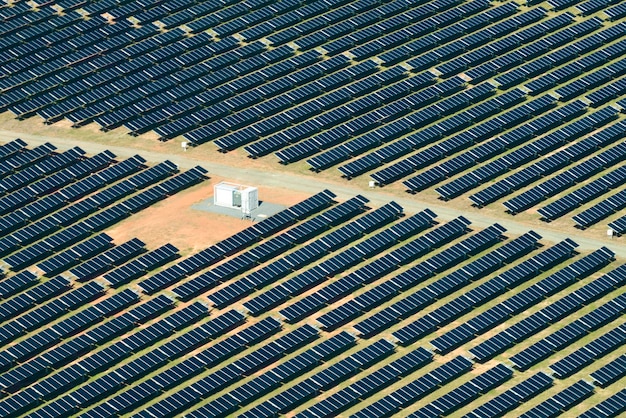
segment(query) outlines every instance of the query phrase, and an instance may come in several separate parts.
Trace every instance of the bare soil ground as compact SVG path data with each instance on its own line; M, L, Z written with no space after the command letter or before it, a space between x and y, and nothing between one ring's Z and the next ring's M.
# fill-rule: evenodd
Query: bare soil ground
M137 213L106 231L118 244L136 237L144 241L149 249L153 249L166 243L170 243L177 247L184 254L197 252L230 236L250 226L252 222L224 215L195 210L191 206L213 196L213 186L223 179L212 178L200 184L171 196L160 202ZM262 199L286 206L290 206L309 197L305 194L281 189L259 187L259 194Z

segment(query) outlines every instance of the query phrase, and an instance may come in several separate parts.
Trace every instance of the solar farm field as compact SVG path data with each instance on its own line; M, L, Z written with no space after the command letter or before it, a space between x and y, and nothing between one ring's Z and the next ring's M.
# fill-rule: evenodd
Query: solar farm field
M513 237L499 223L480 230L463 217L440 223L431 209L408 215L395 201L374 209L361 194L340 203L327 189L207 248L172 261L179 251L170 245L148 250L139 238L116 244L96 226L72 241L72 232L95 222L128 207L141 196L177 181L185 172L88 216L9 248L7 242L63 218L64 209L45 215L3 237L4 277L0 282L3 341L0 408L4 416L199 416L388 416L395 413L413 416L467 415L472 416L548 416L573 407L623 409L619 390L626 368L620 350L626 340L624 319L626 270L607 247L579 254L575 240L547 243L534 231ZM81 200L90 203L134 183L135 174ZM123 160L86 178L98 178L124 164ZM79 180L50 196L63 196L83 182ZM60 153L30 167L39 167L59 158ZM33 203L13 212L24 216ZM152 166L139 173L152 179Z
M150 132L162 139L183 138L193 144L213 143L223 153L240 148L252 158L266 157L286 165L294 163L318 172L327 170L349 179L366 176L381 186L390 185L419 194L428 191L443 200L459 199L478 207L493 205L511 214L525 213L549 223L567 216L569 226L588 229L609 217L615 231L624 232L626 220L612 215L623 208L624 194L614 192L624 183L623 158L623 98L626 87L626 26L624 4L615 0L502 2L449 0L431 1L225 1L127 2L70 0L38 3L18 2L0 7L3 22L0 108L23 120L38 115L50 124L63 119L77 127L95 122L103 131L122 127L133 136Z
M621 235L626 233L626 2L616 0L243 0L36 0L0 2L0 417L352 417L460 417L469 418L618 417L626 413L626 248ZM268 200L286 209L255 222L190 209L213 194L212 186L222 180L254 182Z

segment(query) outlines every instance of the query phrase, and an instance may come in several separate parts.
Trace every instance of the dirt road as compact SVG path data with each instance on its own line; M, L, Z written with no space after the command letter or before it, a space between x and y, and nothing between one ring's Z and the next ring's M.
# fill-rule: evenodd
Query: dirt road
M209 172L232 181L269 187L277 187L312 194L324 189L332 190L340 199L346 199L360 193L369 199L376 207L393 200L400 204L408 213L414 213L427 207L434 211L441 220L449 220L462 215L469 219L476 226L485 227L497 222L513 234L518 235L528 231L530 226L515 221L512 217L504 214L500 217L484 214L477 211L468 212L466 208L454 208L454 201L447 204L422 203L417 196L398 197L385 192L383 188L368 189L360 185L338 181L334 182L312 177L293 174L286 175L278 170L261 170L223 165L194 158L194 150L190 149L185 155L173 155L136 149L131 147L108 146L92 142L43 136L0 130L0 144L20 137L32 147L50 141L60 150L65 150L78 145L90 155L109 149L119 157L129 157L138 153L149 161L156 162L168 159L184 169L199 165L205 167ZM621 258L626 258L626 238L617 238L610 240L606 237L591 238L577 234L575 230L564 231L553 228L548 224L532 225L532 229L541 235L545 241L557 242L569 237L579 244L581 250L592 250L605 246L611 249Z

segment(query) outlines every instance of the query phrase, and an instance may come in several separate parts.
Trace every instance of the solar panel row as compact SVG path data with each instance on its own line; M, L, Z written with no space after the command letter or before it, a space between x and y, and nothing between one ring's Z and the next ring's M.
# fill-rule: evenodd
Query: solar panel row
M213 340L245 322L245 317L240 313L234 310L230 310L162 345L157 350L164 354L181 355L209 340ZM101 403L84 415L88 417L98 417L122 413L142 404L157 394L169 384L173 384L176 374L164 373L165 380L149 379L129 389L122 389L120 393L107 398L105 402ZM184 365L178 369L188 370ZM188 364L194 363L188 360Z
M3 278L0 282L0 296L2 299L6 299L14 295L19 292L21 292L27 288L32 286L39 281L38 277L33 273L26 270L7 278Z
M372 316L357 323L354 327L364 336L368 337L381 331L409 316L424 309L430 304L497 270L505 263L510 263L533 249L536 245L539 238L537 234L530 232L496 249L449 274L437 280L383 309ZM440 347L435 344L438 350Z
M98 254L111 247L113 239L105 233L101 233L88 239L37 264L37 268L43 271L45 276L49 277L53 275L58 274L68 269L72 266L90 258Z
M561 67L552 70L524 85L529 90L530 94L534 95L544 91L573 78L581 73L597 67L603 64L610 58L623 55L625 52L623 43L615 45L615 48L598 48L605 44L620 38L623 34L626 28L626 24L622 23L610 27L579 40L544 58L537 64L541 66L558 64L559 65L574 59L582 54L599 49L598 51L583 58ZM601 20L595 17L590 20L594 22L596 26L601 26ZM558 60L555 64L553 57Z
M524 418L537 418L559 414L570 409L581 402L585 399L593 394L595 390L591 384L583 380L580 380L553 396L534 407L520 416Z
M57 323L8 347L0 352L0 369L5 369L9 366L18 363L22 363L50 346L57 344L58 342L75 334L87 328L106 317L110 316L138 301L140 296L132 290L128 289L119 293L113 295L87 308L69 316Z
M0 318L4 321L21 314L34 305L39 304L67 290L71 287L71 283L68 279L61 277L57 277L50 280L38 284L32 288L0 304ZM28 274L23 272L18 275Z
M301 347L316 338L318 333L317 329L307 324L300 327L258 348L253 352L234 361L222 368L209 374L190 385L170 395L167 400L160 401L148 407L137 415L148 417L153 416L160 417L169 416L198 402L262 368L275 362L283 356Z
M623 185L626 181L626 167L619 167L598 178L584 185L578 189L562 197L539 209L538 212L544 221L552 221L570 212L576 208L606 193L611 189Z
M298 377L304 372L332 359L354 345L355 337L344 331L331 337L317 345L309 348L305 351L260 375L199 408L188 415L192 417L223 417L234 412L237 408L245 405L268 393L273 389Z
M505 207L513 213L517 213L536 205L543 200L555 195L571 187L576 183L582 182L606 168L611 167L625 158L626 152L626 145L621 143L616 146L599 153L564 171L543 181L532 188L504 202ZM623 136L626 123L622 122L617 122L590 136L579 142L581 148L586 148L587 146L604 147L609 145ZM471 197L480 203L485 198L481 191ZM494 195L498 195L495 190Z
M4 196L0 197L0 214L6 214L14 211L28 203L43 195L62 188L66 186L74 180L79 180L92 173L107 166L112 162L115 155L108 151L105 151L83 161L76 163L70 167L27 186L21 189Z
M284 163L294 162L311 155L319 150L328 148L346 140L355 135L370 131L385 123L393 121L405 115L412 110L418 110L423 106L437 101L441 98L448 96L464 88L464 81L456 77L412 94L402 95L397 100L350 120L339 126L333 127L302 142L284 149L276 153L280 161ZM449 114L465 105L469 104L468 99L473 94L471 93L454 101L441 101L441 108L436 110L431 107L402 118L403 121L416 125L432 122L435 118ZM484 89L477 88L478 94L485 94Z
M94 278L140 254L144 249L145 243L136 238L130 240L114 247L88 260L69 270L70 273L80 281L86 281Z
M531 279L541 273L561 263L572 255L577 244L569 240L561 242L522 262L470 291L467 296L476 301L474 305L479 306ZM439 352L444 353L469 341L477 336L507 320L511 312L506 308L499 306L494 306L468 320L462 324L431 341Z
M97 352L82 358L73 364L19 392L19 396L13 396L0 401L0 408L10 415L26 412L40 403L41 399L49 399L72 388L87 377L107 369L132 353L151 346L156 342L170 334L175 330L180 329L196 321L207 312L207 308L196 304L184 308L140 330ZM44 416L48 414L66 414L74 410L73 403L59 402L51 409L49 403L42 412ZM94 285L90 283L85 286Z
M434 418L448 415L485 393L497 387L511 378L513 374L513 370L509 367L502 364L498 364L463 384L409 415L410 418L423 418L430 417Z
M532 113L534 101L495 118L489 120L424 150L407 159L415 164L415 169L427 167L443 159L447 156L452 155L465 148L486 140L499 133L504 129L513 127L527 120ZM503 150L508 144L504 141L496 139L484 144L435 166L406 181L412 191L420 191L441 181L464 171L468 168L492 157Z
M597 147L604 144L597 141L595 136L588 137L578 141L577 139L593 130L602 127L616 117L616 110L612 107L608 107L586 116L562 128L547 135L546 138L555 139L549 142L549 149L537 149L537 154L544 155L554 147L567 142L571 144L552 153L546 157L505 177L484 189L470 196L471 202L478 206L484 206L497 200L514 191L527 186L542 177L550 175L570 163L584 158L595 151ZM524 198L515 198L503 203L511 213L517 213L530 207ZM545 193L542 189L535 191L534 187L524 192L524 196ZM517 200L521 200L523 206L519 206Z
M592 362L599 359L622 346L626 341L626 327L621 325L605 333L557 361L550 366L556 376L561 379L565 378L573 374Z
M312 294L292 303L280 310L280 314L284 316L289 324L298 321L310 315L322 307L350 292L359 284L369 283L384 273L384 269L388 269L391 265L387 260L393 258L397 266L403 264L413 259L411 245L410 243L381 257L349 274L330 283ZM427 210L414 215L382 232L387 236L392 235L391 238L404 240L432 225L433 219L436 215ZM373 236L371 241L379 241L378 236ZM362 246L366 245L370 240L368 239ZM387 245L384 241L382 245Z
M454 180L436 189L437 193L445 200L453 198L510 170L518 167L536 158L538 154L553 150L563 143L553 137L545 136L514 150L506 155L490 161L477 169ZM487 155L478 161L482 161L486 158L505 152L508 148L525 142L579 116L586 111L587 105L583 102L579 100L553 110L515 129L509 131L484 145L491 148ZM411 189L412 185L411 179L403 183Z
M246 276L210 295L209 299L218 306L225 306L244 296L254 289L259 289L283 277L292 271L323 256L328 252L341 248L362 228L364 219L358 218L358 224L345 226L316 241L302 247L265 267ZM405 238L405 234L412 234L423 228L426 222L423 216L417 215L401 223L356 245L355 247L339 253L334 257L303 273L301 280L296 276L297 283L304 283L323 279L347 268L376 252L376 248L384 248L397 240ZM398 214L399 207L389 207L393 210L384 211L372 216L366 215L370 218L381 216L380 221L388 221Z
M481 100L493 93L495 87L487 82L478 86L460 92L417 111L408 118L402 118L394 122L385 124L381 127L373 130L355 139L348 140L327 152L322 153L306 161L316 170L324 169L343 161L349 157L360 154L383 143L389 142L413 128L422 125L422 126L461 110L468 106ZM450 121L446 121L445 127L450 130L454 128L454 123L450 124ZM480 110L486 111L487 104L477 112L476 118L480 118ZM507 96L503 100L495 102L500 106ZM418 123L418 117L423 118L422 122ZM421 138L423 142L426 138Z
M393 201L381 207L322 237L312 245L322 246L325 251L320 254L348 246L364 234L370 233L398 218L404 209ZM269 290L255 297L244 303L244 307L253 315L258 315L266 311L270 308L279 305L289 298L299 294L321 282L334 272L332 271L325 272L314 267L285 281ZM351 261L346 255L341 262L340 270L361 260L355 256ZM324 267L328 263L321 263L319 267ZM373 251L368 255L374 255Z
M341 279L336 284L332 283L327 287L334 293L331 297L343 296L367 283L384 276L401 265L408 263L440 246L465 233L470 222L463 217L459 217L419 237L401 248ZM410 273L388 280L373 287L364 293L344 303L319 317L318 320L326 330L332 330L380 304L397 294L400 290L419 283L419 280L413 281ZM460 256L464 257L466 253L455 250L452 254L452 258L441 256L436 264L428 264L427 274L438 267L442 270L446 268L448 263ZM415 268L410 269L419 273L415 278L424 279L425 272ZM469 251L466 247L463 251Z
M365 347L351 355L317 372L304 380L261 403L250 410L240 415L243 418L273 417L278 413L284 414L323 391L328 390L355 374L360 370L366 369L377 363L394 352L395 344L383 339Z
M548 357L555 352L561 350L596 329L599 325L589 323L583 317L550 334L540 341L527 347L510 358L515 368L524 370ZM528 324L534 320L539 322L542 315L551 323L572 313L579 309L585 304L596 300L615 287L619 287L623 283L596 283L590 284L571 294L575 297L567 297L560 299L554 303L550 310L542 310L528 317ZM607 309L607 306L613 306L622 302L623 299L613 299L600 307L600 312ZM526 336L539 331L544 325L538 325L525 329ZM584 298L582 303L574 300Z
M35 201L36 196L25 197L30 190L19 189L15 194L6 195L7 206L12 206L17 209L3 218L6 222L4 230L10 232L21 227L26 224L50 215L50 219L62 225L67 225L82 215L94 212L97 201L91 200L70 204L108 184L143 168L143 160L139 158L131 158L97 172L96 174L83 179L56 190L55 193L46 195ZM60 187L71 181L70 173L62 173L62 184L55 184ZM54 181L46 184L42 194L49 192L55 185ZM85 170L79 178L90 173ZM62 209L54 215L50 214L58 209ZM43 222L38 225L45 225Z
M178 249L174 246L170 244L166 244L136 258L129 262L103 275L103 278L113 287L117 287L139 277L156 268L172 260L178 256Z
M419 377L400 388L384 396L369 406L353 414L350 418L360 418L387 417L417 402L441 386L443 386L466 373L473 368L473 362L464 357L457 356L429 372Z
M616 359L609 363L603 366L591 374L594 384L604 388L614 382L626 375L626 355L621 355Z
M445 122L438 123L430 128L420 129L416 132L353 161L339 167L339 171L344 175L349 178L362 174L387 162L392 161L439 138L452 134L458 129L464 127L471 120L478 122L500 111L507 109L524 100L525 94L522 90L516 89L483 102L477 106L472 107L446 119ZM382 185L390 183L403 177L413 172L413 159L409 157L373 174L372 177ZM396 137L391 135L393 124L380 128L380 135L375 130L370 134L382 137L389 137L390 141ZM399 136L404 133L402 121L397 121L397 132Z
M566 316L570 312L574 312L590 301L596 300L615 288L623 285L624 278L624 269L619 267L566 296L561 298L553 304L530 315L469 350L478 361L485 361L506 349L526 339ZM563 286L564 278L562 274L556 274L545 279L539 283L521 292L509 299L511 303L516 303L518 310L513 312L518 313L542 299L543 294L550 295ZM619 307L614 303L590 316L595 322L595 326L602 324L613 315L611 311ZM588 275L599 267L596 263L583 267L582 277ZM595 260L603 264L607 260Z
M39 161L34 164L22 169L14 174L5 177L0 180L0 194L5 194L21 188L33 182L67 167L75 163L84 159L84 151L78 147L74 147L64 152L57 154L53 154Z
M299 418L312 417L324 418L336 416L342 411L364 399L369 397L419 368L432 361L432 353L422 347L418 347L399 358L371 373L367 376L351 384L345 388L322 400L295 416Z
M281 329L281 323L273 318L268 317L244 329L240 329L234 334L209 347L196 351L194 355L165 370L159 371L151 377L135 387L109 399L98 408L94 408L95 417L99 411L110 415L112 407L114 411L123 411L127 409L134 409L142 405L163 391L178 385L210 367L214 367L233 356L247 347L264 340ZM199 326L200 331L207 332L211 327L220 326L219 322L223 321L233 326L233 321L241 324L244 320L243 315L235 311L231 311L215 319L217 324L206 323L207 330ZM159 414L159 410L165 412L170 409L175 410L176 404L162 401L160 409L152 408L153 413Z
M0 387L8 393L13 393L36 379L59 369L69 362L94 349L98 346L144 322L172 307L174 302L166 296L161 295L153 299L124 312L72 339L67 341L12 369L4 374L0 375Z
M542 393L553 385L553 380L550 376L543 372L539 372L520 383L496 396L489 401L479 406L463 417L468 418L494 418L503 416L506 413L515 409L523 403Z
M70 311L78 308L88 301L92 300L104 293L105 289L101 284L93 282L77 288L30 311L10 321L5 322L0 328L0 342L4 343L29 331L37 328L53 320Z
M613 214L621 211L626 205L626 191L623 190L610 196L604 200L572 217L577 227L583 229L595 224Z
M596 418L605 417L610 418L617 417L625 411L626 411L626 389L622 389L622 390L609 397L595 406L581 414L579 418Z

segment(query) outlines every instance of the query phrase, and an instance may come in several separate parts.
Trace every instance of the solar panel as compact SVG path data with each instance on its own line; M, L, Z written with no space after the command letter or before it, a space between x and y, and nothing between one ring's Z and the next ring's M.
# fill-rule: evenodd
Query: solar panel
M103 278L113 287L117 287L143 275L175 258L178 254L178 249L174 246L170 244L166 244L136 258L129 262L103 275Z
M369 406L351 415L355 418L383 417L392 414L417 402L433 391L459 377L472 369L473 363L465 357L458 356L444 363L440 366L389 394L387 394Z
M46 276L57 274L68 269L71 265L76 264L97 254L112 246L112 238L105 234L101 233L62 252L40 263L36 266L43 271Z
M538 210L543 219L548 221L557 219L570 212L576 207L588 202L606 193L609 189L623 184L626 180L626 170L620 167L585 185L571 193L543 207ZM581 219L583 226L586 222ZM589 219L593 224L593 219ZM620 199L618 197L618 204Z
M211 270L177 287L173 290L181 299L187 299L214 286L219 282L223 282L253 266L270 259L288 250L295 244L303 242L323 232L325 227L329 227L340 223L360 213L367 201L363 196L357 196L332 208L274 238L273 238ZM333 243L326 242L327 238L322 238L315 243L321 242L325 252L333 248ZM257 273L267 282L274 278L261 273ZM306 251L307 245L298 251ZM312 260L317 257L308 257ZM263 283L256 283L260 286Z
M386 257L365 267L352 277L348 276L344 282L350 283L348 289L356 289L364 283L368 283L386 274L397 267L399 260L402 265L463 234L470 222L464 218L460 217L422 236ZM417 284L417 278L424 279L424 272L420 271L415 282L411 282L410 275L406 273L399 282L385 282L337 308L319 317L318 321L327 329L333 329L345 322L361 314L364 310L368 310L396 294L402 286L410 287L412 283ZM346 293L346 289L341 289L335 297ZM354 277L360 279L348 281ZM411 271L418 271L417 267ZM332 301L333 294L329 297Z
M81 281L89 280L138 255L144 248L145 244L137 238L133 238L104 252L99 255L88 260L69 270L73 275Z
M385 264L387 259L394 259L396 263L408 262L411 258L396 258L401 252L407 256L408 244L405 250L393 251L387 256L386 255L370 264L357 269L356 271L329 284L312 295L308 296L285 307L280 312L286 319L290 323L299 320L316 311L326 304L333 300L342 296L363 283L373 280L376 275L383 273L373 265L381 265L381 268L389 268L393 264ZM431 225L435 214L428 210L419 213L396 225L390 229L404 230L405 225L413 234L419 232ZM400 237L405 238L404 231Z
M604 388L614 382L626 375L626 355L622 355L603 366L594 372L590 375L593 380L594 384Z
M33 285L39 281L38 277L33 273L29 271L25 270L13 276L3 279L0 283L0 298L5 299L15 294L24 290L24 289Z
M338 257L342 257L338 268L325 268L328 264L332 263L332 259L322 263L274 287L267 292L253 298L243 305L254 315L258 315L272 306L278 305L288 297L298 294L339 271L344 269L366 257L368 253L354 254L352 261L341 253ZM365 233L371 232L397 218L402 213L402 208L393 201L374 211L354 220L349 224L319 239L328 250L334 250L343 247ZM358 247L353 247L347 251L359 251ZM369 254L376 254L375 250Z
M553 384L553 380L550 376L543 372L539 372L534 375L509 389L496 396L487 402L479 406L466 415L468 418L489 417L499 417L516 408L522 403L529 400L548 389Z
M351 355L316 373L292 387L261 403L242 415L242 417L254 417L266 409L272 410L274 414L279 412L286 413L299 405L305 400L313 396L321 390L328 390L362 369L366 369L392 353L395 345L385 340L380 340L365 347Z
M521 417L528 418L539 416L543 416L559 414L572 408L594 393L594 386L584 380L580 380L534 407L527 412L521 415Z
M610 417L617 417L626 410L626 390L622 389L622 390L610 396L593 407L580 415L581 418Z
M356 403L374 394L378 391L391 384L400 378L431 361L432 354L421 346L398 359L371 373L367 376L339 391L327 398L318 402L312 406L301 412L298 416L315 416L324 417L335 416L343 410Z
M578 348L573 352L567 355L550 366L556 376L561 379L570 376L585 366L598 359L615 350L626 343L626 330L623 326L619 326L603 334L599 337L588 343Z

